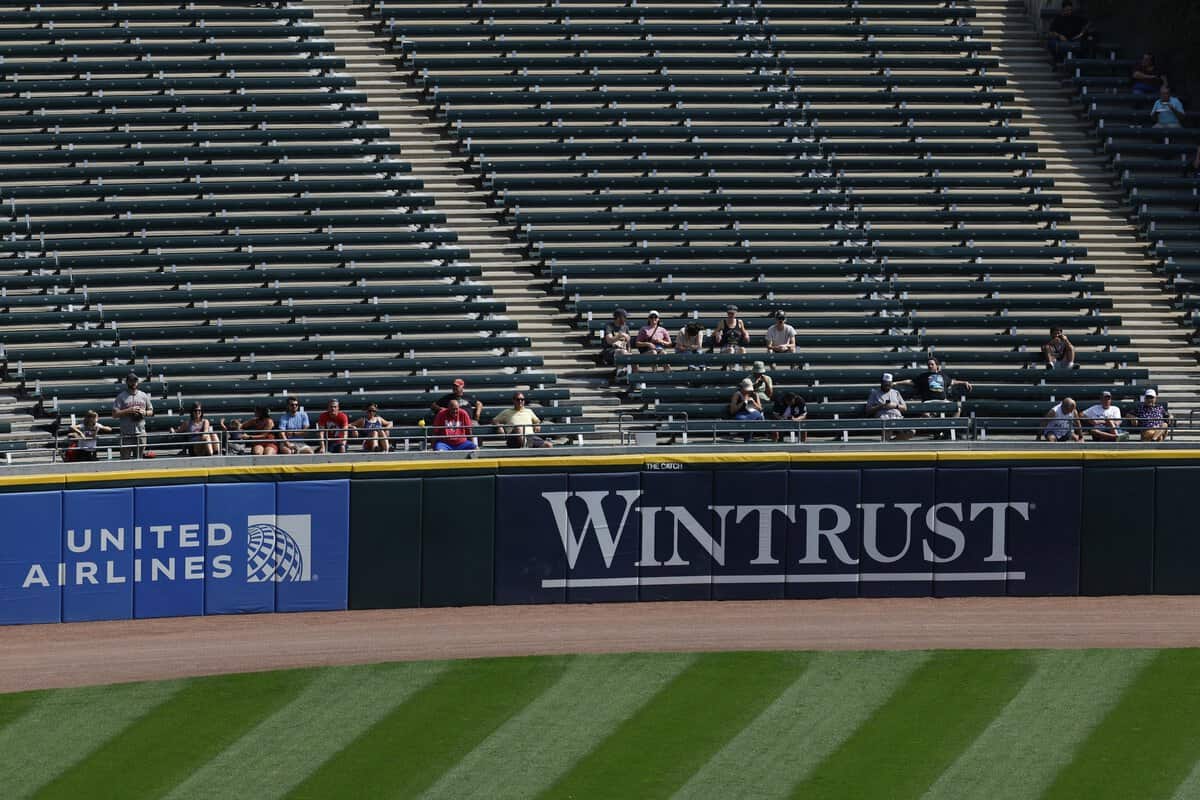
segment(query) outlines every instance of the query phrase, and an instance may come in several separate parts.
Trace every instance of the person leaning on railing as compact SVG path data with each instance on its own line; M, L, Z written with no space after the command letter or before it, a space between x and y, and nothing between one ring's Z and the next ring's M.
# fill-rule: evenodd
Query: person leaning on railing
M278 453L278 443L274 420L270 418L269 410L264 406L259 406L254 409L254 417L244 422L238 421L233 422L232 429L239 432L243 440L249 444L251 455L273 455ZM230 430L223 418L220 422L221 430Z
M97 447L99 435L112 433L112 428L99 423L98 412L89 409L84 415L82 425L71 425L68 429L68 435L71 440L64 455L65 461L97 461Z

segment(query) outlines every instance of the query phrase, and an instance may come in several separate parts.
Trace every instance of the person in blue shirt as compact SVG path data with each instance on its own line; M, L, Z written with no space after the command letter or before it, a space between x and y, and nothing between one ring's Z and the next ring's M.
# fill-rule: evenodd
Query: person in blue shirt
M311 426L308 415L301 407L299 397L288 397L286 405L286 410L280 414L277 428L281 453L291 454L309 454L313 453L313 447L304 441Z
M1154 104L1151 110L1151 115L1155 118L1155 128L1178 128L1183 126L1183 119L1186 115L1181 101L1172 95L1170 88L1164 85L1160 91L1159 98Z

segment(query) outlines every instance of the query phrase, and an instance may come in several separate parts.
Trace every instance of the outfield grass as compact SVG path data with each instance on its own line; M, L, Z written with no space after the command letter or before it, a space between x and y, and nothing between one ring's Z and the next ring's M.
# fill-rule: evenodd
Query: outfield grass
M410 663L263 673L0 696L0 798L384 798L743 798L1087 798L1091 800L1182 800L1200 796L1200 650L1109 651L942 651L938 652L643 654Z

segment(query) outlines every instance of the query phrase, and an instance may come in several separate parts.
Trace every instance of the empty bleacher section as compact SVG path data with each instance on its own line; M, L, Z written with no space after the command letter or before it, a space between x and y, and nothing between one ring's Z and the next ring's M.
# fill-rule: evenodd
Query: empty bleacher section
M736 302L756 333L751 352L759 352L770 312L783 308L798 331L798 355L767 357L778 387L796 387L807 396L816 415L854 415L884 368L909 377L935 352L954 375L974 383L963 411L989 417L1036 416L1068 392L1090 397L1107 387L1124 399L1137 396L1150 380L1067 213L972 2L739 3L696 0L507 2L376 2L371 5L399 57L398 66L444 122L551 289L582 330L597 331L615 307L627 308L637 325L650 308L660 311L672 332L693 318L711 328L725 303ZM663 360L718 369L636 374L626 388L648 415L718 416L733 384L755 356L700 355L625 359L645 367ZM1038 348L1050 324L1062 325L1077 343L1079 368L1068 373L1046 374Z
M414 423L457 376L494 408L519 385L550 419L578 415L486 281L384 128L307 9L278 2L42 0L0 9L0 232L0 333L8 411L33 413L39 422L96 408L106 415L121 378L132 369L145 376L158 408L156 428L177 424L177 412L200 400L212 416L245 417L258 403L280 408L285 394L299 392L311 414L335 396L354 417L370 399L398 422Z

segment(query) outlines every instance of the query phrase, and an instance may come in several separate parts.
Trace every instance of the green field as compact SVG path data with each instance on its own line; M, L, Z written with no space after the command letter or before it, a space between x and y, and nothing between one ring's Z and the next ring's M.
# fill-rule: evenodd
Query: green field
M411 663L276 672L0 696L0 797L227 798L433 797L448 798L1072 798L1136 800L1200 797L1200 650L671 654L552 657Z

